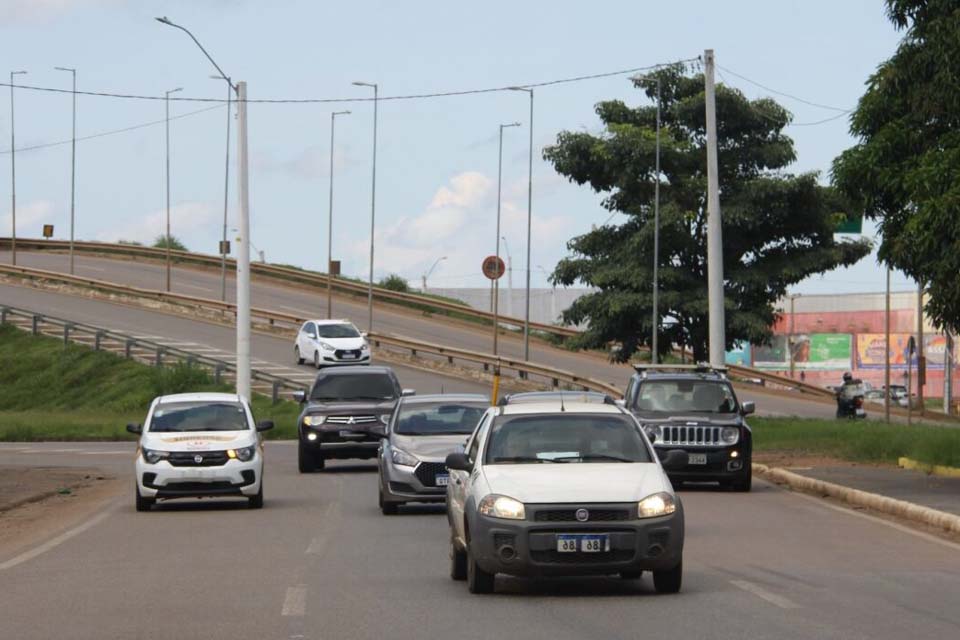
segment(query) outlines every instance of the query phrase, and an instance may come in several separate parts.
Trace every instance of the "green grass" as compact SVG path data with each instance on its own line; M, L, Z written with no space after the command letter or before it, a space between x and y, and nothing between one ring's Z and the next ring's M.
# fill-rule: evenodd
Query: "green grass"
M755 451L787 451L797 453L831 456L853 461L896 464L899 457L907 457L924 463L960 467L960 428L891 424L871 420L861 421L784 418L752 418L750 422L753 432Z
M142 423L151 400L158 395L187 392L232 392L232 386L215 384L205 370L180 364L158 369L105 352L99 352L77 345L65 345L58 339L33 335L9 326L0 326L0 432L0 441L79 440L120 440L135 439L124 430L127 423ZM276 428L266 434L270 439L295 437L299 405L286 401L274 405L268 397L255 395L253 401L254 416L259 420L273 420Z

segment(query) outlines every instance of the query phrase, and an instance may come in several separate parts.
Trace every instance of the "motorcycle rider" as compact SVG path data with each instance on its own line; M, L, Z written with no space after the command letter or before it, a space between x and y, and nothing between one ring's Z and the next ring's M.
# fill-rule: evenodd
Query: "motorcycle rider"
M842 379L842 385L837 388L836 398L837 400L837 418L850 416L857 417L857 397L861 395L859 386L861 381L853 379L852 374L848 371L843 374ZM862 399L860 405L862 407Z

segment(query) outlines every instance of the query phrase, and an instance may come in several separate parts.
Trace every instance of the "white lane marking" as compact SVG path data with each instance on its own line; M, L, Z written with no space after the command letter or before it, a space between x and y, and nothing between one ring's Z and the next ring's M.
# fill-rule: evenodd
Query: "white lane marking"
M101 267L97 267L86 265L78 265L78 268L85 270L101 272L104 272L108 270L106 269Z
M745 580L731 580L731 584L760 598L783 609L796 609L801 607L787 598L770 592L756 584Z
M285 310L290 311L297 314L303 314L305 317L310 318L315 317L315 311L308 311L301 309L293 307L280 305L279 308ZM316 314L319 315L319 313Z
M288 587L286 591L281 614L283 616L305 616L307 588L306 585L299 585L294 587Z
M110 516L115 508L114 504L97 515L83 523L36 547L20 554L0 564L0 572L14 567L33 559L42 554L53 549L61 544L95 526Z
M195 285L187 283L177 283L176 287L184 287L206 292L213 291L210 287L202 286Z

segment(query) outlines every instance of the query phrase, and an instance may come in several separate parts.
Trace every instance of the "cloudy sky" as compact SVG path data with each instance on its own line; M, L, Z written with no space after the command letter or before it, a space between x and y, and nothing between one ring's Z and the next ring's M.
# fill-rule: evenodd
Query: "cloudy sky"
M854 106L869 73L894 50L899 36L884 17L882 0L756 0L651 2L647 0L453 3L429 0L344 2L224 0L0 0L0 74L25 69L17 84L69 89L70 75L53 67L75 67L80 90L152 95L183 86L182 97L224 98L225 84L208 77L215 71L185 34L152 20L162 14L190 28L231 77L248 81L250 98L360 98L371 94L351 81L379 82L382 97L524 84L639 67L694 57L713 47L720 65L769 88L810 102L845 108ZM380 103L376 226L377 276L393 271L416 282L437 258L447 256L430 278L434 287L481 286L480 261L495 248L498 124L519 121L522 127L504 130L502 226L516 271L525 269L528 106L526 93L498 92L423 100L385 100ZM250 107L252 241L271 260L322 269L326 262L330 111L349 109L352 115L338 117L335 155L334 259L342 259L345 273L366 276L369 243L372 106L368 101L319 104L255 104ZM164 102L83 96L78 99L78 137L159 122L120 133L83 140L77 144L77 237L85 239L150 241L164 230ZM623 75L538 89L536 96L532 266L535 287L566 252L565 241L609 219L598 196L557 176L539 155L561 129L599 131L593 104L614 97L636 104L643 98ZM222 223L226 108L208 102L172 102L172 184L173 231L192 249L215 253ZM18 89L16 97L18 213L20 235L37 236L43 223L53 223L60 239L68 234L70 144L52 144L70 140L71 95ZM808 126L837 114L792 98L775 96L794 113L797 125L788 129L799 150L795 171L827 171L833 157L851 144L845 118ZM872 256L852 269L814 278L796 288L803 293L880 290L884 279ZM0 234L9 235L10 104L4 86L0 130ZM729 74L721 77L754 98L772 93ZM231 196L235 191L235 171L231 165ZM897 289L911 286L898 276Z

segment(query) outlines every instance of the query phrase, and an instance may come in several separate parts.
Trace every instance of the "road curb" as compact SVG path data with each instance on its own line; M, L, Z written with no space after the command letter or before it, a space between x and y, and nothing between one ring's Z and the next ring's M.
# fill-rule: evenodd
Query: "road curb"
M935 465L924 463L901 456L898 460L898 466L905 469L920 471L929 474L945 477L960 478L960 468L941 465Z
M960 533L960 516L904 501L804 476L779 468L773 468L754 462L752 470L775 482L785 484L791 488L821 496L829 496L852 505L871 509L886 514L923 524L936 527L952 533Z

